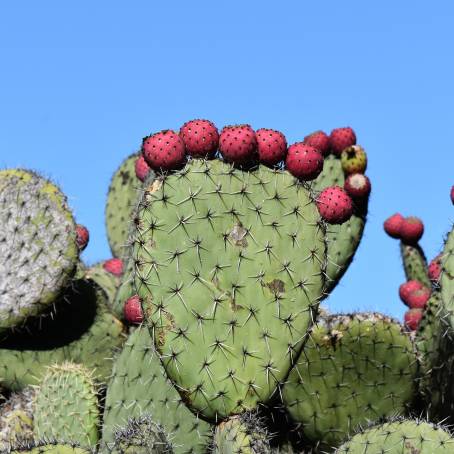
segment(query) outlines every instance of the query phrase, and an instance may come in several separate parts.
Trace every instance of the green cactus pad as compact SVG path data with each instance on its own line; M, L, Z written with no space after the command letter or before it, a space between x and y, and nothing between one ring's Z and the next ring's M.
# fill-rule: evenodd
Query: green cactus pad
M147 328L138 326L129 337L115 363L112 376L108 386L105 406L103 430L103 442L109 446L114 446L116 428L125 426L131 417L138 418L145 413L152 415L153 421L162 426L166 433L170 435L171 441L175 454L204 453L209 442L210 425L200 419L190 411L182 401L180 396L174 387L168 380L154 349L152 340Z
M454 440L449 433L441 428L426 422L407 420L401 420L380 425L367 429L355 435L348 441L336 450L336 454L452 454L454 451Z
M444 249L441 256L442 271L440 280L442 301L445 312L448 314L450 321L452 333L454 333L454 229L452 229L445 242Z
M252 172L242 172L218 160L210 161L192 160L184 169L166 177L157 191L145 194L139 211L134 247L136 292L143 300L145 314L155 343L167 372L190 407L212 421L253 408L260 402L268 402L286 376L302 346L324 287L325 249L323 225L311 193L287 172L275 171L262 166Z
M431 288L431 283L427 271L427 261L422 248L418 245L414 246L401 243L401 255L407 281L411 280L415 280L419 281L428 288Z
M284 403L292 418L301 425L305 436L314 443L320 443L325 446L337 445L360 424L404 412L414 396L417 371L417 360L409 335L405 333L399 323L379 314L334 315L319 321L313 329L296 365L291 372L283 390Z
M134 153L125 159L115 173L112 178L107 198L106 211L106 225L109 244L114 257L124 258L134 211L137 199L141 194L142 182L135 176L135 163L140 153Z
M32 172L24 170L2 170L0 174L0 223L2 227L0 231L0 335L7 330L23 323L28 317L38 315L46 310L60 293L74 271L78 260L78 250L76 242L75 222L66 202L66 198L54 184Z
M6 402L0 405L0 452L8 452L12 445L29 442L33 441L33 403L35 392L33 388L29 387L18 393L12 393Z
M103 267L104 261L96 264L89 267L85 272L85 278L93 280L97 284L103 289L106 294L109 307L112 307L116 292L121 282L121 278L107 271Z
M215 431L212 446L212 452L215 454L262 454L271 453L268 433L256 414L249 412L238 416L234 416L227 420L217 425Z
M367 212L367 201L360 207L356 207L355 212L349 220L340 225L328 225L326 234L328 263L326 271L327 277L327 283L326 294L328 294L337 284L348 268L352 260L361 240L365 225ZM342 168L340 158L333 155L330 155L325 158L323 170L316 180L313 183L313 189L320 192L327 187L335 185L344 187L345 177Z
M98 406L98 396L95 384L89 370L78 364L69 363L49 367L37 390L34 408L34 431L36 439L51 438L57 438L64 441L76 441L82 446L95 446L99 438L98 434L100 422L100 418Z
M30 384L37 384L45 372L48 365L70 361L82 364L91 369L95 369L95 378L104 383L111 374L114 353L124 343L123 325L107 310L105 293L92 281L77 280L65 293L55 305L56 313L53 319L47 317L27 325L27 330L0 341L0 380L7 389L19 390Z
M94 450L82 448L75 443L64 443L53 441L42 441L42 442L23 444L11 450L11 454L27 453L30 454L95 454Z
M172 447L169 443L163 428L155 423L149 415L145 415L138 418L133 418L129 420L127 426L115 432L115 447L112 452L114 454L147 454L151 453L156 454L169 454L173 453Z

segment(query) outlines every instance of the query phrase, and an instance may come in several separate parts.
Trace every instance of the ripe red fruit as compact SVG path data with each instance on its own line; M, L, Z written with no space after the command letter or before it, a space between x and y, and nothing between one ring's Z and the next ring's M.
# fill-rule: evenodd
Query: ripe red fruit
M257 158L257 140L255 132L250 125L244 124L246 125L237 125L227 126L222 129L219 142L219 149L225 161L237 164L246 164L251 163Z
M103 268L108 272L118 277L120 277L123 273L123 262L121 259L117 258L111 258L113 259L106 260L103 265Z
M171 170L179 167L184 162L185 156L185 147L183 142L179 135L175 131L169 130L164 130L143 139L142 150L143 155L146 161L151 168L157 170Z
M419 218L415 217L408 217L403 220L400 232L401 239L404 243L409 244L415 244L419 241L422 236L424 232L424 226L422 222Z
M369 196L371 189L371 185L370 181L368 177L362 174L356 173L358 174L352 174L347 177L344 184L344 188L351 197L355 199L363 199Z
M438 283L441 273L442 269L441 260L441 254L437 256L430 262L430 263L428 267L428 276L430 280L434 283Z
M145 160L143 156L144 155L140 155L136 161L135 164L135 173L137 177L140 181L144 182L148 175L151 169Z
M401 234L401 228L404 220L403 216L399 213L396 213L387 219L384 223L384 229L387 234L393 238L400 238Z
M287 142L285 136L279 131L271 129L261 128L256 131L257 147L259 157L259 161L267 165L272 166L285 159L287 151Z
M409 304L407 303L410 293L411 293L416 290L420 290L420 289L424 288L424 286L420 281L414 280L410 280L400 285L399 290L399 295L400 299L405 303L403 304Z
M418 327L423 315L423 311L420 309L410 309L409 311L405 312L404 317L404 322L406 327L410 330L415 331Z
M342 224L350 218L353 212L353 204L351 199L345 191L340 186L333 186L327 188L322 191L317 200L317 207L323 219L332 224Z
M76 243L80 251L83 251L86 247L89 241L89 232L87 228L84 226L80 224L76 225Z
M141 324L143 321L143 314L140 297L138 295L134 295L125 301L123 311L125 320L131 324Z
M202 119L196 119L186 122L180 129L180 136L183 141L188 154L196 158L200 158L212 156L217 150L219 142L219 135L218 130L214 124L211 121Z
M323 169L324 160L322 154L315 148L302 142L299 142L292 145L288 148L285 165L287 170L293 175L298 178L306 181L315 179Z
M318 150L325 157L329 152L330 147L330 143L329 136L325 132L321 131L316 131L303 138L303 143L312 146Z
M414 290L409 293L406 305L412 309L418 308L420 309L424 309L431 295L431 290L425 287Z
M332 130L329 138L331 151L336 155L340 155L344 149L348 147L356 144L356 137L355 133L352 128L348 127L341 128L337 128Z

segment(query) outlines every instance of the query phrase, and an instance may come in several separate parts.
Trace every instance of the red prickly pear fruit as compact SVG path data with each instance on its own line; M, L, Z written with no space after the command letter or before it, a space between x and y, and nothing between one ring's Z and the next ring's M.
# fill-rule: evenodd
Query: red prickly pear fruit
M124 304L123 312L124 314L124 318L128 323L133 324L141 324L143 321L143 314L140 297L138 295L134 295L126 300Z
M402 301L406 305L410 294L411 293L416 290L424 289L424 285L419 281L415 280L410 280L400 285L399 290L399 296Z
M404 219L404 218L400 213L396 213L385 220L384 225L384 229L387 234L391 237L393 238L397 238L397 239L401 237L401 230Z
M80 251L83 251L86 247L89 241L89 232L87 228L84 226L80 224L76 225L76 243Z
M257 143L257 148L260 162L270 166L272 166L285 159L287 151L287 142L283 133L272 129L261 128L256 131Z
M441 254L437 256L430 262L430 263L428 267L428 276L430 280L434 283L438 283L441 273L442 269L441 260Z
M224 127L221 132L219 142L219 149L225 161L239 165L244 164L249 164L253 162L257 159L257 140L255 132L250 125L245 124L243 125L232 125Z
M151 168L157 170L170 170L175 169L181 166L185 159L185 147L183 142L178 133L172 130L164 130L143 139L142 150L143 155L146 161Z
M288 149L285 165L287 170L293 175L298 178L306 181L315 179L322 171L324 162L323 156L314 146L307 145L302 142L298 142L290 146Z
M344 149L348 147L356 144L356 135L351 127L345 127L341 128L337 128L332 130L329 137L330 143L330 148L334 155L340 155Z
M429 299L431 295L431 290L425 287L414 290L409 294L406 304L409 308L414 309L416 308L423 309L425 308Z
M404 323L407 328L412 331L415 331L418 327L423 315L423 311L420 309L411 309L404 313Z
M317 200L317 204L318 210L323 219L332 224L341 224L347 221L351 216L353 212L353 204L351 199L347 193L339 186L332 186L324 189L320 194Z
M211 121L203 119L197 119L186 122L180 129L180 136L184 143L187 153L194 158L198 158L211 157L217 151L219 143L219 132L215 125Z
M136 161L135 164L135 173L137 177L140 181L144 182L148 175L151 169L150 168L143 156L144 155L140 155Z
M330 147L330 143L329 136L325 132L321 131L316 131L303 138L303 143L312 146L318 150L324 157L329 153Z
M424 226L422 222L419 218L415 217L408 217L404 219L402 224L400 233L401 239L405 244L415 244L419 241L422 236L424 232Z
M123 273L123 262L121 259L117 258L111 258L113 259L106 260L103 264L103 268L108 272L118 277L120 277Z
M370 181L368 177L359 173L348 175L345 181L344 186L345 191L354 199L363 199L368 197L370 193L371 189L371 185Z
M451 188L450 195L451 201L454 206L454 184Z

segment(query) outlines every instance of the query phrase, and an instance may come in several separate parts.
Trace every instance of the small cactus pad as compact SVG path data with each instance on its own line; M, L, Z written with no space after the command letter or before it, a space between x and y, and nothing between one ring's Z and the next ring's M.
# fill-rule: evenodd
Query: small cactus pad
M65 363L49 367L45 376L40 384L36 394L34 409L34 431L36 439L47 438L55 438L66 441L77 441L82 446L95 446L98 441L98 433L100 421L97 390L89 370L80 365L72 363Z
M10 451L10 454L28 453L29 454L96 454L93 450L79 447L76 443L62 443L55 441L38 441L37 443L31 443L21 444Z
M431 288L431 283L428 274L427 260L422 249L419 245L408 245L401 242L401 254L407 281L416 280L420 282L428 288Z
M452 454L454 451L454 440L449 433L441 428L426 422L407 420L401 420L382 424L365 430L358 433L336 450L335 454Z
M103 261L88 268L85 272L85 278L93 280L97 284L103 289L106 294L109 306L113 305L114 298L121 281L121 277L115 276L114 274L110 273L103 268Z
M352 260L361 240L366 221L367 207L367 200L360 209L356 208L354 213L349 220L340 225L328 225L326 234L327 248L327 255L328 259L326 272L327 276L327 284L326 293L330 292L337 284L347 269ZM321 191L326 188L333 185L344 186L345 178L339 157L330 155L325 158L323 171L313 183L313 188L317 191Z
M38 315L46 310L60 293L75 269L78 259L78 248L76 242L76 226L72 214L67 205L65 197L55 185L34 173L23 170L2 170L0 174L0 273L0 334L8 329L21 324L30 316Z
M112 452L114 454L173 454L172 446L169 443L162 427L156 424L149 415L144 415L138 418L131 418L126 426L120 429L115 432L115 446Z
M192 160L185 168L160 180L161 188L150 194L146 192L139 208L134 248L136 293L143 299L144 309L153 338L167 372L192 410L202 412L205 418L213 420L256 407L258 402L267 402L274 395L278 383L284 380L302 346L324 287L325 249L324 228L311 192L287 172L277 171L261 166L250 172L243 172L218 160L208 161Z
M116 361L107 391L103 425L103 442L109 446L113 446L116 428L123 427L127 424L130 417L138 418L145 413L152 415L153 421L163 427L166 433L170 435L175 454L204 453L209 442L210 425L200 419L190 411L182 401L180 396L174 387L168 380L158 357L155 352L152 339L147 328L138 326L129 337Z
M136 205L136 201L141 192L142 182L136 177L135 170L135 163L139 155L138 153L134 153L124 160L113 176L111 182L107 198L106 211L106 225L109 244L114 257L123 258L128 241L128 237L132 221L132 215Z
M112 368L112 359L115 352L124 342L123 325L107 309L105 293L92 281L77 280L55 304L55 314L53 318L47 317L27 324L27 331L23 331L0 341L0 381L10 390L19 390L30 384L37 384L46 372L46 366L67 361L83 364L90 369L94 369L96 379L103 382L110 376Z
M239 416L234 416L227 420L217 425L214 433L212 450L213 454L262 454L271 453L271 450L266 430L259 420L257 415L248 412Z
M415 380L417 372L417 362L410 338L403 330L400 324L380 314L367 313L350 315L334 315L318 321L311 334L295 367L291 372L283 390L284 402L292 418L302 425L305 436L314 442L319 442L323 445L330 446L338 444L360 424L404 412L410 403L415 391Z
M29 442L33 441L33 403L35 392L33 388L29 387L18 393L12 393L9 397L7 401L0 405L0 453L8 452L12 445Z
M441 257L442 271L440 282L441 286L441 293L444 309L449 316L452 332L454 335L454 227L447 237Z

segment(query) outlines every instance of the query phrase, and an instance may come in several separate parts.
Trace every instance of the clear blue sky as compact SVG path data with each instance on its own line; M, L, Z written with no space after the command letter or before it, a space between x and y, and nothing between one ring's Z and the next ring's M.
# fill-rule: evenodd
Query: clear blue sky
M22 166L37 169L57 181L69 197L78 221L90 227L91 242L83 257L88 263L110 257L104 226L104 208L109 179L123 158L138 148L143 136L158 130L178 127L185 121L197 117L212 119L218 126L239 122L282 130L292 143L313 130L352 125L369 156L369 175L373 184L368 225L355 261L328 301L331 310L378 310L401 318L405 308L397 298L397 287L404 279L397 244L382 232L382 221L395 211L422 217L427 227L422 243L430 259L440 250L442 237L454 219L448 191L454 182L454 58L454 1L337 1L186 2L112 1L25 1L3 2L0 11L0 167Z

